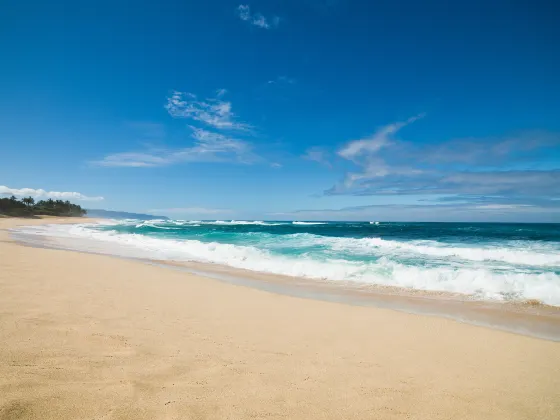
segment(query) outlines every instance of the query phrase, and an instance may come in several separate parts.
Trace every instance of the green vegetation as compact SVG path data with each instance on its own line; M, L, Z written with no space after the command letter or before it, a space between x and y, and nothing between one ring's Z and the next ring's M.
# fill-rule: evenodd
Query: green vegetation
M84 216L87 212L78 205L73 204L68 201L56 200L51 199L38 201L36 204L35 201L32 197L27 197L20 200L17 200L15 196L8 198L0 198L0 214L9 216L22 217L30 217L38 215L64 216L67 217L79 217Z

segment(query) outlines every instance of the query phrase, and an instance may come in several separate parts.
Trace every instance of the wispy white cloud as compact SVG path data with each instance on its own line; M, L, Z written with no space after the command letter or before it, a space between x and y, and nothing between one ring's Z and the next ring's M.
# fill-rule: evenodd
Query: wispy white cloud
M153 149L141 152L128 152L111 154L93 163L100 166L125 167L155 167L187 162L232 162L244 164L255 163L263 159L253 152L251 144L245 141L196 127L191 127L194 144L190 147L171 149L167 148L161 149Z
M241 20L245 21L249 21L251 18L250 8L249 5L239 5L237 8L238 15Z
M296 79L286 76L279 76L275 79L269 80L268 79L267 84L272 85L292 85L296 83Z
M400 129L417 120L424 117L424 113L416 116L414 116L403 122L394 123L383 127L370 136L362 139L351 141L338 151L338 154L343 158L354 161L362 157L368 157L392 143L392 138Z
M10 188L6 186L0 186L0 195L14 196L18 197L31 196L37 198L49 198L67 200L94 201L100 201L105 198L99 196L95 197L91 197L77 192L67 192L47 191L42 189L22 188L19 189L15 188Z
M385 177L390 174L397 175L416 175L423 171L419 169L406 166L392 165L388 165L384 159L377 155L380 151L396 144L394 137L397 132L404 127L424 117L426 114L420 114L404 121L387 125L379 129L372 135L361 139L350 141L336 153L341 157L352 162L358 166L361 170L360 172L352 172L347 174L342 185L334 186L338 191L350 189L356 181Z
M486 204L482 205L478 205L473 208L479 209L492 210L503 210L520 209L530 207L534 207L533 205L527 204Z
M106 156L101 160L92 162L94 165L110 167L152 167L169 165L174 162L172 151L166 149L162 150L156 150L149 152L127 152L111 154Z
M260 13L251 13L250 6L248 5L239 5L236 9L237 14L240 19L253 25L259 27L263 29L269 29L279 26L280 18L276 16L270 20L266 18Z
M267 21L264 16L259 14L255 14L252 21L252 24L256 26L260 27L264 29L269 29L270 27L269 23Z
M198 100L196 95L186 92L174 91L168 98L165 107L170 115L175 118L184 118L203 123L213 128L221 130L228 130L249 131L252 127L245 123L236 121L236 117L232 110L232 103L221 99L227 92L224 88L216 91L216 97L203 100Z

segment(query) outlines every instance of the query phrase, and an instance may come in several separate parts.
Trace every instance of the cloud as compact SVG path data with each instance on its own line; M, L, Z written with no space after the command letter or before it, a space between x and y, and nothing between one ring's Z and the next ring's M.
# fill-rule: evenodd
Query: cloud
M111 154L93 163L100 166L125 167L155 167L187 162L231 162L243 164L251 164L263 160L252 151L252 145L245 141L203 129L190 126L192 133L191 138L195 141L191 147L172 149L167 148L161 149L153 149L143 152L128 152Z
M247 5L239 5L237 9L238 15L241 20L245 21L249 21L251 18L250 7Z
M267 83L269 85L292 85L296 83L296 79L285 76L278 76L277 78L272 80L268 80Z
M369 157L392 143L392 138L400 129L417 120L424 117L424 113L419 115L412 117L405 121L387 125L368 137L362 139L351 141L338 151L338 155L349 160L355 161L363 157Z
M356 195L420 195L449 194L474 195L525 196L529 197L555 195L560 195L560 170L505 170L501 171L459 172L441 172L421 173L413 176L397 174L390 174L383 177L364 178L348 189L346 184L339 184L326 191L327 195L349 194Z
M361 168L361 172L351 172L347 174L341 186L339 185L336 191L345 190L349 190L357 181L375 178L384 177L392 173L402 175L406 174L415 175L422 171L416 168L410 168L400 165L389 165L379 156L379 152L390 147L395 146L397 142L394 137L399 130L425 116L425 114L420 114L404 121L387 125L379 129L372 135L358 140L354 140L349 142L337 152L339 156L354 163Z
M229 209L210 208L198 207L188 207L184 208L178 208L156 209L152 209L147 212L153 213L174 214L187 214L208 215L221 214L226 213L230 213L233 211Z
M77 192L65 192L47 191L42 189L22 188L20 189L10 188L6 186L0 186L0 195L6 195L11 196L11 195L19 197L30 196L38 198L49 198L67 200L94 201L100 201L105 198L99 196L95 197L90 197Z
M308 149L307 149L302 158L308 160L316 162L326 166L332 169L332 165L329 160L329 155L327 151L322 148L318 147L313 147Z
M236 9L237 14L240 19L253 25L259 27L263 29L269 29L279 26L280 18L276 16L270 21L266 18L260 13L251 13L250 6L248 5L239 5Z
M166 109L171 116L175 118L184 118L203 123L215 129L222 130L228 130L249 131L252 127L245 123L236 121L236 117L232 110L232 103L221 99L227 92L224 88L216 91L216 97L203 100L198 100L196 95L186 92L174 91L167 99Z
M517 197L546 197L560 194L560 170L538 167L550 150L555 150L560 144L560 134L541 131L528 131L505 137L474 139L456 139L442 142L428 141L420 144L397 139L396 134L404 127L421 118L422 114L404 121L387 125L368 137L346 143L336 154L349 162L358 170L349 171L340 182L325 191L325 195L355 195L359 196L376 195L456 195L473 197L487 195L512 198Z
M101 160L92 162L94 164L99 166L114 167L149 167L164 166L172 164L175 160L173 157L174 152L167 150L158 150L150 153L148 152L129 152L117 153L108 155Z
M496 210L513 209L517 209L529 207L533 207L532 205L526 204L487 204L483 205L478 205L473 208L479 209Z
M539 195L560 194L560 170L511 170L507 171L454 172L442 176L436 180L435 189L445 193L454 193L512 195L537 196ZM427 185L420 188L427 191Z
M264 29L268 29L271 27L270 26L266 19L263 15L259 14L255 14L253 19L252 22L253 25L260 27Z
M547 208L560 207L560 199L552 197L518 195L514 196L496 195L459 194L457 195L449 195L432 198L427 198L419 201L427 201L438 204L453 204L457 203L462 204L471 204L483 208L496 208L499 206L534 207Z
M435 204L384 204L347 207L336 209L310 209L271 213L267 215L275 219L303 220L382 221L478 221L513 222L519 221L532 222L560 222L560 203L551 203L548 207L535 204L503 204L499 203L489 204L457 203Z
M520 161L532 158L534 153L544 149L557 147L560 143L560 134L537 130L531 130L504 137L454 139L448 142L438 143L422 149L409 147L409 155L414 155L418 157L424 162L431 164L455 163L469 165L495 164L513 159Z
M175 118L184 118L196 123L203 123L207 128L190 125L192 144L187 147L177 148L160 147L129 151L110 154L101 159L90 163L98 166L113 167L159 167L188 162L231 162L245 164L251 164L264 161L264 159L253 152L253 147L251 143L225 133L235 131L239 134L248 134L252 127L246 123L238 121L232 110L231 103L222 99L227 93L227 89L217 89L214 97L201 100L193 93L174 91L168 98L165 107L170 115ZM142 123L130 127L153 135L166 133L160 125Z

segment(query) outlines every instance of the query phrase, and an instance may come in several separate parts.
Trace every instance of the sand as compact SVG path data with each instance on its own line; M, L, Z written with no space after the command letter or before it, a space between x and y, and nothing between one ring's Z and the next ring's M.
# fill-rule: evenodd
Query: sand
M0 419L427 419L560 419L560 343L464 324L447 319L284 296L142 263L99 255L22 246L10 240L6 227L46 222L42 220L0 219Z

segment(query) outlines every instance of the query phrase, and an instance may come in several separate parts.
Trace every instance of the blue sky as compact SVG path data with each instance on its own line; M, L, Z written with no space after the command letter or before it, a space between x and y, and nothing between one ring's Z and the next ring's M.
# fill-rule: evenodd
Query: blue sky
M191 219L416 220L560 221L560 27L557 23L560 7L552 2L495 1L491 2L314 0L198 1L67 1L4 1L0 21L0 49L3 59L0 68L0 194L66 197L88 208L149 212Z

